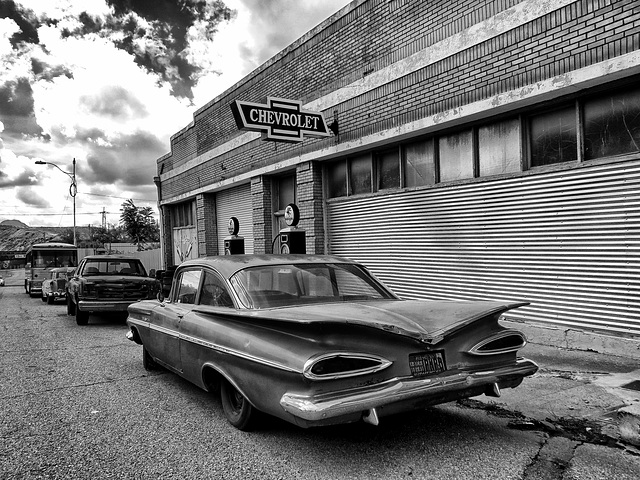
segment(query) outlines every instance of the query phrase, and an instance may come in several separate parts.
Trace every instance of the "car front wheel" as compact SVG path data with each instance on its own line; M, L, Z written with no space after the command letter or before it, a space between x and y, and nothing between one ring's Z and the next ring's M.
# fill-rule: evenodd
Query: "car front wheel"
M83 311L80 308L76 303L75 308L75 316L77 325L83 326L88 324L89 314L89 312Z
M52 295L48 296L47 296L46 300L48 302L46 303L50 305L54 304L54 296Z
M148 371L154 371L156 370L160 367L157 363L151 356L148 352L144 346L143 348L143 367Z
M255 423L256 412L254 408L244 396L232 385L224 379L221 384L221 397L223 409L226 417L230 424L242 431L249 431L254 427Z

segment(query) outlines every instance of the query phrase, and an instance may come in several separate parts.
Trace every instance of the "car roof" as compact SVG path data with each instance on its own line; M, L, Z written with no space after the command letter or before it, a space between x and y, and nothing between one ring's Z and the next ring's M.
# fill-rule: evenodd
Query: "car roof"
M240 270L250 267L289 264L301 264L316 263L320 264L329 263L340 263L357 264L357 262L343 257L327 255L317 255L295 254L280 255L276 254L242 254L238 255L224 255L204 257L185 261L178 267L197 266L209 266L217 270L219 273L228 278Z
M105 254L103 255L88 255L82 258L84 259L95 260L139 260L138 258L129 255L115 254Z
M75 269L75 267L58 267L51 269L51 272L67 272Z

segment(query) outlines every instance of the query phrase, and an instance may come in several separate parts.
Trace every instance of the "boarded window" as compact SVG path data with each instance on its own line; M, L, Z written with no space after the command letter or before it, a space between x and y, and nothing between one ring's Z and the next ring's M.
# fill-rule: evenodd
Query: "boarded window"
M435 184L435 166L434 143L433 139L413 143L403 146L403 153L404 181L406 187L414 187Z
M473 135L471 130L455 134L441 137L439 141L440 164L440 181L444 182L470 178L474 178L473 155Z
M479 170L480 176L484 176L516 172L521 171L520 137L520 125L518 119L514 119L478 128Z

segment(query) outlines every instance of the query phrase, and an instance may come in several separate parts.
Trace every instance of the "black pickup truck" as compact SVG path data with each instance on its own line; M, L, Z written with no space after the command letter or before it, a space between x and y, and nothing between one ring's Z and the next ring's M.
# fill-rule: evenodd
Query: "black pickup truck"
M138 301L155 298L160 290L160 283L155 277L150 277L139 259L122 255L93 255L82 258L73 277L69 280L67 288L67 314L75 316L78 325L84 325L88 323L90 313L115 313L126 314L129 305Z

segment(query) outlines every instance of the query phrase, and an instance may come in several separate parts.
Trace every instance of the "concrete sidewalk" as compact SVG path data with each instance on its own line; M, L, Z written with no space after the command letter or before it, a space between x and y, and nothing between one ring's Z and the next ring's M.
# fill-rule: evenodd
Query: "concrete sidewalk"
M595 443L619 443L640 448L640 341L624 339L580 332L570 332L557 329L554 336L553 329L504 322L506 326L514 327L526 333L530 343L519 353L539 364L540 369L534 376L525 378L521 386L514 389L503 389L500 399L483 396L474 398L486 406L514 413L515 422L525 429L530 422L531 428L540 427L553 433L563 434ZM568 333L574 340L567 342Z

